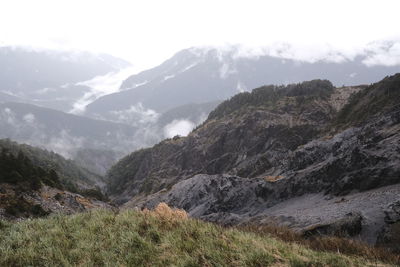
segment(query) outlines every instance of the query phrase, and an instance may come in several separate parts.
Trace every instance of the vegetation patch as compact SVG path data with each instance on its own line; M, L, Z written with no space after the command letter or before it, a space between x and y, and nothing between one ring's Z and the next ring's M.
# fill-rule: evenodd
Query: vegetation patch
M24 190L36 190L40 189L42 183L43 184L60 189L64 188L63 187L60 182L59 178L57 174L54 170L47 171L39 166L34 165L30 159L21 151L16 156L7 149L2 149L0 153L0 183L18 184L22 186Z
M183 211L170 209L167 205L162 204L153 211L140 211L128 210L118 213L106 210L98 210L69 216L63 215L54 215L46 218L31 220L13 224L0 223L0 266L137 266L378 266L386 265L376 261L367 261L361 257L344 255L339 253L315 251L300 244L284 242L268 235L261 235L257 233L230 228L224 228L217 225L188 218Z
M382 247L373 247L365 243L352 239L333 236L317 236L307 237L302 233L293 231L293 230L287 227L270 224L269 225L257 226L250 226L240 227L241 230L256 233L262 236L274 237L285 242L298 244L316 251L333 252L342 254L362 257L373 262L386 262L395 265L400 265L400 255Z

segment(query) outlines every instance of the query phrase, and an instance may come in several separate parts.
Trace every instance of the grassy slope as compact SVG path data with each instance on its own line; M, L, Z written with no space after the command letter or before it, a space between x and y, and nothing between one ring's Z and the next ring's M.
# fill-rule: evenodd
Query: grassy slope
M113 266L270 266L384 266L375 262L368 263L364 259L331 253L313 251L293 243L287 243L265 236L261 236L254 233L224 228L212 224L191 219L187 219L169 214L158 214L154 212L125 211L118 214L102 210L70 216L59 215L43 219L38 219L12 224L0 222L0 266Z

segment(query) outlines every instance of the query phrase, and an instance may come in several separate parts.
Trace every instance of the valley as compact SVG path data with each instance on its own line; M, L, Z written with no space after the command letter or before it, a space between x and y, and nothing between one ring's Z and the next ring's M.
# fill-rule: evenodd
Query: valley
M94 265L115 262L122 265L196 265L266 266L270 265L329 266L373 266L375 260L382 266L399 264L400 208L400 76L398 66L366 66L361 58L343 63L322 61L301 63L303 72L298 70L297 61L265 55L255 58L243 58L237 55L238 51L222 52L215 49L190 49L179 52L159 66L133 75L122 82L119 91L92 98L75 113L70 110L88 92L95 92L94 88L86 88L64 105L54 102L50 105L38 103L51 95L47 89L40 101L25 101L33 98L28 86L11 79L1 85L0 109L0 252L5 255L0 261L5 266L39 265L38 251L44 247L49 256L41 262L45 265ZM106 67L84 77L41 81L37 89L52 83L55 90L67 82L75 85L124 70L128 63L115 58L106 57ZM95 252L96 245L116 249L105 256ZM3 89L9 86L21 89L15 95ZM349 77L347 69L357 69L358 76ZM117 255L133 250L138 251L126 258ZM222 246L224 250L214 254L213 247ZM3 49L3 54L21 52ZM35 52L34 57L48 57ZM21 242L29 244L28 248L20 246ZM48 227L50 234L42 233Z

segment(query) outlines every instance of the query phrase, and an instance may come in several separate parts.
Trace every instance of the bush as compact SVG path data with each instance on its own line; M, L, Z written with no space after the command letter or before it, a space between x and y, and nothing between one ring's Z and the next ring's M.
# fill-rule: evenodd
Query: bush
M143 210L144 214L156 217L162 221L171 222L179 221L188 219L188 215L185 210L179 209L173 209L169 207L166 203L162 202L157 205L155 209L151 211L147 209Z
M92 189L79 190L78 193L86 197L93 198L102 201L109 201L109 198L100 191L100 189L96 188L90 188Z

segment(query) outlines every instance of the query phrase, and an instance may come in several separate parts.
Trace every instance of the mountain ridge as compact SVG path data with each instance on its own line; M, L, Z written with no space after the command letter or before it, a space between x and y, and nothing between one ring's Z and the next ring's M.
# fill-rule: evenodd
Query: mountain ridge
M217 49L190 48L178 52L172 57L156 67L139 73L130 77L124 81L121 87L121 91L107 96L102 97L89 105L87 114L91 116L96 114L107 118L111 112L125 110L140 103L147 109L163 112L168 109L185 104L207 102L226 99L239 92L262 86L266 84L288 84L313 79L329 79L337 86L367 84L378 81L386 76L400 71L400 66L385 66L373 65L367 67L363 62L364 57L360 56L342 62L326 61L307 62L274 56L262 55L255 57L238 56L235 50L222 52Z
M373 190L379 190L400 183L400 159L398 154L400 113L398 104L400 73L368 86L335 88L329 81L318 80L285 86L265 86L254 90L250 93L242 93L222 103L210 114L208 119L186 137L177 137L163 141L153 147L135 152L122 159L110 169L107 177L109 194L114 201L127 207L153 207L160 202L165 202L173 206L186 209L192 216L229 225L250 222L262 224L272 221L292 225L301 225L299 230L306 231L324 225L323 231L334 233L344 231L346 235L355 236L371 243L390 243L396 235L395 229L400 222L387 223L384 215L396 206L396 193L383 193L388 197L376 199ZM317 222L313 219L305 220L300 213L294 216L292 199L303 198L299 203L308 203L313 197L332 210L343 202L343 211L348 210L349 214L339 212L335 218L323 213ZM285 203L279 218L275 218L271 209L280 203ZM375 211L368 213L368 208L360 211L356 208L366 204ZM352 204L346 202L347 197L352 199ZM313 212L309 206L307 212Z

